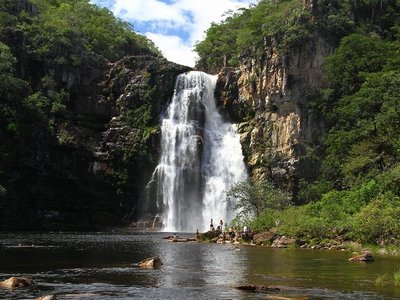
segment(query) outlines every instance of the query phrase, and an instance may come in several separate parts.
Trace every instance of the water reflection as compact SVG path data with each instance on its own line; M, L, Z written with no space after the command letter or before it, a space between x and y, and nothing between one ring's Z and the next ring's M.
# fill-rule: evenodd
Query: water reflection
M87 234L0 234L0 280L13 276L30 276L38 283L37 289L11 290L0 289L0 299L31 299L48 294L56 294L59 299L264 299L269 295L258 293L248 293L236 290L234 286L250 284L280 286L282 291L270 295L282 297L305 297L309 299L395 299L400 297L400 290L390 280L381 286L374 285L378 275L391 274L399 265L399 259L395 257L378 257L376 262L369 264L351 263L347 261L349 253L330 251L320 251L293 249L272 249L257 247L241 246L239 251L235 251L235 246L229 244L173 243L160 239L166 234L94 233ZM137 267L137 262L153 255L160 255L165 265L159 270L142 270ZM19 248L19 244L32 246Z
M165 287L181 286L204 287L214 286L218 288L225 288L233 285L239 282L246 266L239 257L239 251L233 251L233 246L229 245L202 244L196 243L190 243L183 245L179 243L167 243L165 244L158 244L160 256L164 258L165 265L162 269L162 281L161 285Z

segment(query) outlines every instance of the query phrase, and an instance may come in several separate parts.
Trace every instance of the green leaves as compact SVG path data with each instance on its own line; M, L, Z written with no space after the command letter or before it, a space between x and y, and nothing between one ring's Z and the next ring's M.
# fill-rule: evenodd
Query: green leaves
M155 47L153 43L144 37L134 33L130 25L114 17L110 11L104 8L100 8L86 1L55 1L33 0L40 12L38 16L32 16L30 22L21 24L20 27L23 31L27 39L27 46L31 54L36 55L37 59L45 60L60 65L68 65L76 67L84 63L86 59L94 54L102 56L112 61L116 61L126 55L144 54L157 55L161 55L160 51Z
M256 181L250 179L250 180L241 182L234 185L227 193L227 200L236 202L235 208L241 214L258 217L261 213L267 209L276 210L281 210L289 206L291 203L289 194L275 187L271 181Z
M256 6L249 9L244 9L239 13L231 15L224 21L218 24L214 23L211 26L206 32L207 36L205 40L197 43L195 49L199 56L198 65L204 65L211 70L220 68L226 64L229 66L237 66L239 55L245 53L255 53L257 48L262 48L266 38L271 36L278 41L281 50L291 46L308 37L312 31L308 30L309 13L303 9L299 1L280 1L276 2L263 0Z
M353 223L355 235L359 237L362 242L382 244L392 244L400 240L400 198L390 193L385 193L378 196L366 206L362 208L358 214L354 218L354 223Z
M353 34L343 38L340 44L340 46L331 57L326 59L328 76L333 85L341 95L346 95L351 94L359 90L365 79L366 74L380 71L384 65L390 50L387 43L383 42L378 36L366 36L357 34Z

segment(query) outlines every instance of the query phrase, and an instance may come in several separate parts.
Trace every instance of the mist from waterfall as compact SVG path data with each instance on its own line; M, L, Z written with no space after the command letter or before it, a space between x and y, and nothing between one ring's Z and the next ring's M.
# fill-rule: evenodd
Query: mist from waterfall
M234 183L242 181L247 178L239 137L235 125L225 122L217 110L214 95L214 91L217 77L201 72L193 71L177 77L174 95L166 116L162 121L161 132L161 155L159 163L153 175L152 183L156 184L155 195L158 211L163 217L163 230L170 232L193 232L197 229L203 231L209 228L210 218L214 220L215 225L221 220L230 223L234 215L233 209L234 203L226 200L226 192Z

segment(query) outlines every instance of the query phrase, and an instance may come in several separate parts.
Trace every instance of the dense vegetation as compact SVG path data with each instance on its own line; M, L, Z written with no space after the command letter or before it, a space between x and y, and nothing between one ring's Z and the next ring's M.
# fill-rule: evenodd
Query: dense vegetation
M251 57L268 46L277 47L282 53L317 34L321 34L337 46L334 54L326 59L326 71L331 85L329 89L310 91L313 95L308 107L323 114L327 128L322 144L318 146L322 165L318 179L312 182L301 181L298 197L304 205L275 208L267 207L262 212L254 210L252 218L246 220L256 230L275 229L279 234L299 237L308 240L334 239L345 240L354 240L366 243L389 244L400 244L400 88L400 3L396 1L313 1L317 11L312 12L298 1L272 1L264 0L258 5L231 16L220 24L215 24L208 30L206 39L196 45L200 58L199 65L209 68L221 67L224 57L230 58L225 63L236 67L241 56ZM265 190L264 202L268 204L270 191ZM228 39L231 47L223 48ZM234 187L243 190L243 185Z
M391 27L398 21L398 1L394 0L385 1L371 0L362 1L356 0L339 0L329 1L325 0L311 1L289 0L261 0L258 4L235 13L230 12L224 21L220 23L213 23L206 33L206 38L202 41L198 42L195 49L199 56L197 67L212 71L217 70L224 66L238 66L241 57L259 57L266 47L275 47L283 54L295 47L320 35L329 37L332 43L336 43L344 36L355 31L364 32L373 31L385 37L393 37L394 32ZM313 2L313 7L304 4L304 2Z
M94 120L96 116L83 117L74 115L74 108L97 92L99 80L104 80L110 65L127 55L144 55L160 57L160 52L151 41L140 35L135 33L130 25L115 18L109 10L90 4L88 0L0 0L0 188L0 221L8 206L21 204L34 212L38 196L51 198L52 191L58 188L61 192L66 189L62 182L76 178L77 186L70 186L68 191L76 194L77 201L84 202L85 195L90 193L85 182L79 183L79 176L84 176L83 172L72 169L86 168L81 162L66 163L78 150L80 142L66 129L85 122L101 128L103 121ZM58 159L55 149L60 153L64 151L65 157L60 159L65 165L57 166L49 161ZM50 183L44 183L58 176L63 179ZM47 181L38 179L41 175L49 176ZM81 155L86 156L86 150L81 147ZM65 175L69 171L79 173L75 175ZM89 132L91 128L85 130Z
M133 32L130 25L114 18L110 11L94 6L87 1L59 0L42 0L22 1L0 0L0 98L0 130L2 142L0 146L1 168L0 177L8 166L15 168L16 157L29 157L24 152L36 150L29 148L35 144L31 141L40 130L41 134L51 134L55 118L66 113L66 107L71 94L78 92L79 86L71 87L72 83L60 84L60 77L64 70L79 72L89 65L99 65L106 60L115 61L126 55L143 54L159 55L159 52L149 40Z

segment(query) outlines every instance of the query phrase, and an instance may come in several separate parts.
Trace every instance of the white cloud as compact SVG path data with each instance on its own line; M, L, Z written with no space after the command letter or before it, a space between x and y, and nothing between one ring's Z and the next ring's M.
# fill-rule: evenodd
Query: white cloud
M183 41L180 37L173 35L167 35L148 32L145 35L155 43L161 50L166 58L171 61L184 65L190 66L194 66L195 56L196 58L196 53L191 49L193 48Z
M204 36L204 31L210 26L211 22L220 22L223 18L223 14L229 10L236 10L241 7L247 7L250 3L254 3L257 1L255 0L240 1L236 0L204 0L200 1L186 0L177 0L175 5L182 11L190 11L193 15L193 21L191 24L187 24L191 27L191 34L190 43L193 44L198 41L202 40Z
M117 16L129 22L139 25L145 25L145 35L155 43L169 60L185 65L194 66L195 60L195 54L192 50L196 42L204 39L204 32L210 26L211 22L218 22L223 19L222 15L229 10L235 10L241 7L247 7L249 4L258 2L258 0L155 0L114 0L107 5L113 12ZM104 5L104 0L93 0L92 2Z
M180 26L186 22L180 11L176 9L175 5L169 5L161 1L155 0L116 0L112 8L112 10L116 15L129 20L142 21L148 21L165 23L169 23L173 26Z

